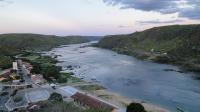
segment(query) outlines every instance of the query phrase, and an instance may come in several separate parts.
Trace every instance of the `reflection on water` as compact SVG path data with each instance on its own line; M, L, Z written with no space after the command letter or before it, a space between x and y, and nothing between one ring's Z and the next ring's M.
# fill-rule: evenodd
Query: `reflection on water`
M144 100L144 101L160 105L169 109L174 110L178 107L182 108L190 112L200 112L200 81L192 79L193 73L183 73L177 72L179 68L169 65L159 64L148 62L138 60L129 56L121 55L111 51L98 48L90 47L80 47L86 44L78 44L76 45L70 45L66 47L53 49L49 54L54 53L58 55L58 60L62 62L58 65L63 66L63 70L69 71L66 69L68 65L79 66L70 71L76 72L76 76L84 79L88 81L96 81L98 82L110 90L130 98L134 98Z

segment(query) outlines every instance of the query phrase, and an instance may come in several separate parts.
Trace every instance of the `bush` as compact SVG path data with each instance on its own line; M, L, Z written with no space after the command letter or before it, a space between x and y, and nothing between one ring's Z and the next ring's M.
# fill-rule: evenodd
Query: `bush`
M12 82L12 79L10 78L6 78L8 79L5 79L1 82L7 83L8 82Z
M67 78L61 77L60 76L57 80L58 83L66 83L67 82Z
M18 96L17 96L15 97L14 97L13 101L17 103L22 101L22 97Z
M5 69L11 68L12 66L12 59L11 58L6 56L1 56L0 54L0 68Z
M40 74L42 70L41 65L37 63L32 63L33 69L32 68L31 73Z
M143 106L139 103L131 103L131 104L127 106L127 108L126 112L146 112L146 111Z
M16 90L18 89L14 90L12 94L9 96L15 96L17 94L18 90Z
M9 94L8 92L4 92L0 94L0 96L5 96Z
M49 98L48 100L58 102L62 102L63 101L62 96L61 94L56 93L52 93Z
M50 77L55 77L53 78L58 79L60 74L61 69L59 67L53 66L49 66L45 67L43 71L44 77L46 79L48 79Z

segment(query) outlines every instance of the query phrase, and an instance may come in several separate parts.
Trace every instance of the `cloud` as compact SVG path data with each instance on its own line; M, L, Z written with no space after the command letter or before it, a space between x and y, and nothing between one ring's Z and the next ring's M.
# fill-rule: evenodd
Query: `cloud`
M191 19L200 19L200 0L103 0L106 4L111 5L113 6L118 5L123 9L133 8L138 10L147 11L151 11L158 12L164 14L178 13L179 15L179 17L183 17Z
M200 0L189 0L191 1L188 0L188 5L192 7L190 7L184 8L184 9L180 11L180 16L182 17L186 17L192 19L200 19Z
M146 11L155 11L165 13L172 13L177 11L179 9L176 6L177 3L176 2L180 0L102 0L106 3L110 5L121 5L122 10L123 9L132 8L141 10Z
M13 1L11 0L0 0L0 7L4 7L8 5L13 3Z
M185 21L180 19L176 19L174 20L170 20L164 21L158 20L144 21L138 21L135 23L144 24L167 24L180 22L184 22Z
M120 25L116 27L121 28L130 28L134 26L132 26Z

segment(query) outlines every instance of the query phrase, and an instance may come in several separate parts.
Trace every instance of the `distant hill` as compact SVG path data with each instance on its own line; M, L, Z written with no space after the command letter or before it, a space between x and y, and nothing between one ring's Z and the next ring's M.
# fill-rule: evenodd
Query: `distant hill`
M101 40L98 44L98 46L104 48L111 49L120 53L131 55L139 58L146 59L150 59L158 62L165 63L171 63L180 65L189 70L196 71L200 71L200 25L175 25L171 26L157 27L140 32L136 32L131 34L125 35L119 35L107 36Z
M87 38L89 37L79 36L69 36L63 37L51 35L30 34L29 34L1 34L0 37L0 69L5 69L11 67L13 59L11 58L15 55L22 52L22 50L41 51L49 50L60 45L73 44L81 43L91 41Z
M48 50L54 47L65 44L70 44L81 43L90 41L90 40L84 37L80 36L73 36L61 37L52 35L48 35L32 34L4 34L0 35L0 51L2 51L6 52L3 48L9 48L10 50L17 49L24 49L40 51L43 50Z
M98 41L102 39L104 37L100 36L86 36L83 38L85 38L91 41Z

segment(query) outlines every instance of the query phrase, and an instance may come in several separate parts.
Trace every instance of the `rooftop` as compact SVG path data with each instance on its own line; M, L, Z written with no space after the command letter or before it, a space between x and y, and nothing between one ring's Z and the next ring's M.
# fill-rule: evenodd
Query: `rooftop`
M67 86L59 88L64 92L70 96L76 95L75 94L79 91L77 89L70 86Z
M93 97L86 94L81 93L77 92L76 94L71 97L76 101L78 101L84 104L85 105L86 105L92 108L103 108L111 110L113 110L117 108L113 106L98 99Z

